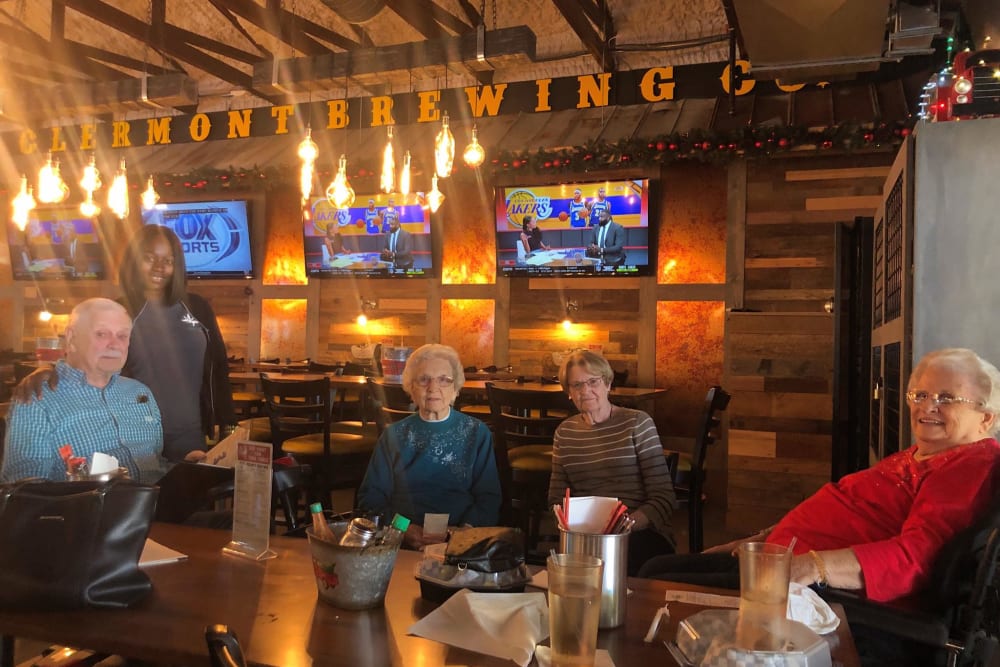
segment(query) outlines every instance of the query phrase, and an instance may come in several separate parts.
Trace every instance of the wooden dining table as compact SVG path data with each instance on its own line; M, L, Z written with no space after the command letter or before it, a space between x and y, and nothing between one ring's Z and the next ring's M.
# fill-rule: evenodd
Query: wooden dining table
M318 599L308 542L292 537L271 537L271 546L278 557L260 562L225 554L221 550L231 537L229 532L169 524L154 524L150 537L189 556L187 560L146 568L154 586L150 596L131 609L54 612L0 611L0 631L8 654L0 656L0 667L12 667L11 636L52 642L169 665L209 665L203 632L208 625L224 623L237 635L249 665L283 667L323 666L328 667L439 667L463 665L470 667L510 667L510 662L407 634L414 623L440 605L423 599L414 572L422 553L402 550L398 555L383 606L363 611L343 611ZM660 629L656 641L647 643L642 640L668 589L718 591L652 580L630 579L625 625L598 633L598 647L607 650L618 667L645 665L676 665L661 640L675 637L677 622L704 607L672 601L669 621ZM828 635L834 659L846 667L860 664L846 621L833 635Z

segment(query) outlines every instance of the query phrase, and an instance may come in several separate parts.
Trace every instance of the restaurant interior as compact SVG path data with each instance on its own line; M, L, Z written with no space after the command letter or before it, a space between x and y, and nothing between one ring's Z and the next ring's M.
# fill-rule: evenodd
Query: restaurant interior
M584 347L604 354L621 386L664 389L647 406L666 449L689 455L699 438L707 389L719 385L732 396L707 456L704 495L710 541L769 525L824 484L907 446L909 435L901 387L919 354L944 344L969 346L994 361L1000 352L983 317L933 315L919 288L944 282L966 290L957 308L995 297L996 288L953 271L954 263L980 267L996 244L987 167L1000 141L996 118L942 122L928 95L962 49L982 43L1000 24L1000 10L988 0L846 0L828 11L745 0L422 0L146 1L0 2L4 67L0 80L0 203L10 214L0 242L0 344L5 401L17 379L14 367L61 334L73 305L90 296L119 297L117 269L129 236L155 215L190 209L225 211L227 239L208 229L186 229L185 251L225 242L245 253L241 263L217 260L189 269L189 290L208 298L216 314L234 370L256 370L256 363L369 364L374 350L441 342L455 348L471 376L553 380L566 353ZM534 214L550 246L583 248L584 232L573 217L574 189L593 202L603 187L630 232L624 266L606 272L579 251L542 266L516 256L524 213ZM25 226L14 222L27 187L38 202L29 218L48 230L69 219L88 248L82 267L49 248L25 255ZM413 269L392 270L362 254L382 249L385 211L394 206L418 238ZM952 236L981 242L921 243L921 229L934 229L936 215L968 228ZM44 203L39 169L61 170L64 192ZM332 227L354 259L338 265L323 243ZM95 167L104 187L86 188Z

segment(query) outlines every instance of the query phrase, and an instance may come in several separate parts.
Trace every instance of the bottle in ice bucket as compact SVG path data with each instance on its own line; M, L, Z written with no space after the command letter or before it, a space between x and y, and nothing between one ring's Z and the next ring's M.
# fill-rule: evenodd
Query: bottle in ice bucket
M362 547L366 546L371 542L377 531L377 527L374 522L366 518L361 517L357 517L350 520L345 532L338 543L342 546L349 547Z
M408 518L398 514L395 514L390 526L387 527L385 533L382 538L382 544L389 545L398 544L402 542L403 537L411 522Z
M327 523L323 508L321 503L314 503L310 505L310 510L312 517L312 522L313 534L319 539L333 543L338 542L332 530Z

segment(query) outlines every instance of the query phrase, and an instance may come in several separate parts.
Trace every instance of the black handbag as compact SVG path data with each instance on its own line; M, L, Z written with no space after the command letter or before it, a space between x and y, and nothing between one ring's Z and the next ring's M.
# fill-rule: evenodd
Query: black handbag
M445 563L483 573L497 573L514 569L524 563L524 551L519 535L512 528L498 527L471 527L455 529L452 533L445 551Z
M143 598L153 585L137 565L145 543L155 508L158 489L127 480L57 482L31 479L0 486L0 607L7 609L57 610L86 607L127 607Z

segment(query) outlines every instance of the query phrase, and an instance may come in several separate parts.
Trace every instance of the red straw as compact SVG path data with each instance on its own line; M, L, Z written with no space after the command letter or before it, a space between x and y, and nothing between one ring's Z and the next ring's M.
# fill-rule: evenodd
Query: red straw
M603 532L605 534L609 534L612 530L620 517L623 515L626 510L625 504L619 501L618 505L615 510L611 514L609 520Z

